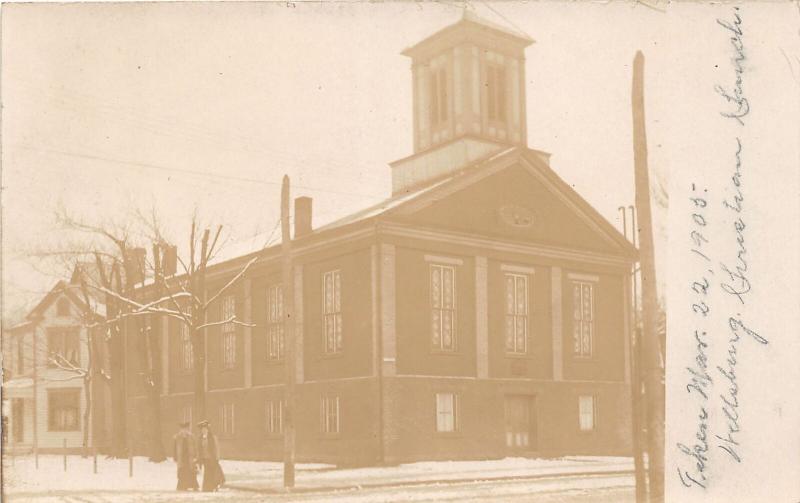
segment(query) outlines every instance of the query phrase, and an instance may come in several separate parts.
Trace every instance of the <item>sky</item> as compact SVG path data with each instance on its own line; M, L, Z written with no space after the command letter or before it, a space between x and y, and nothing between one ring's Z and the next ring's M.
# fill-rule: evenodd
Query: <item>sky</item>
M619 207L634 203L630 107L631 62L637 48L646 51L646 86L658 85L659 68L668 67L671 54L658 46L666 36L663 12L636 4L595 5L496 3L467 4L355 3L319 4L121 4L5 5L3 13L2 79L3 257L4 314L17 316L63 274L31 257L31 252L57 248L66 240L83 238L63 235L53 218L59 206L78 218L97 223L125 221L137 210L149 213L154 207L172 240L183 246L194 209L206 222L223 224L226 237L233 242L273 229L278 219L281 176L290 175L294 196L313 196L315 227L386 198L391 193L389 163L412 153L410 60L399 52L459 18L465 8L490 21L524 32L537 42L526 50L528 146L552 153L551 167L620 229ZM668 163L659 150L662 134L658 118L666 104L646 93L652 170L655 182L668 183ZM603 29L628 16L641 20L621 30ZM659 244L665 242L663 225L658 230Z

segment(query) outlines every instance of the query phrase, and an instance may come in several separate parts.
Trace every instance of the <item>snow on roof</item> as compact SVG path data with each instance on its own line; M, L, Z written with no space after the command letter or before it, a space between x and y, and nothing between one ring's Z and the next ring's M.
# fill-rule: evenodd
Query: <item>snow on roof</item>
M327 230L374 217L382 214L432 190L443 185L457 176L453 175L410 192L393 196L375 205L354 213L343 218L330 223L315 230L320 231Z
M409 201L445 184L458 175L453 175L407 193L390 197L381 202L314 229L311 234L326 231L378 216ZM214 255L209 265L217 264L266 249L280 246L282 242L280 231L277 227L273 230L259 233L239 240L222 243L219 248L219 252Z
M279 229L277 227L273 230L259 233L239 240L222 242L218 247L218 251L212 257L208 265L218 264L236 258L254 253L273 246L279 246L282 241Z

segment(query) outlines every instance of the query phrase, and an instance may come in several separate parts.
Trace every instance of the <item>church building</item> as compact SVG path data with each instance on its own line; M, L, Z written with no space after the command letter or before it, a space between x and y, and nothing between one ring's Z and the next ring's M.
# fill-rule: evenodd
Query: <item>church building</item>
M607 221L549 167L549 154L527 146L525 54L533 39L468 15L402 52L410 59L413 88L413 154L391 163L392 195L387 200L324 226L313 228L311 199L294 200L293 279L296 320L296 436L298 461L344 464L399 463L419 460L500 458L505 456L630 455L630 307L629 276L637 250ZM283 447L284 353L282 315L281 257L279 244L218 263L208 269L208 288L223 286L255 255L260 258L211 311L222 322L232 313L254 326L221 323L207 328L207 410L224 458L281 460ZM178 321L165 319L159 326L162 347L161 411L165 446L180 419L192 419L193 389L192 358ZM148 403L136 379L138 359L127 360L128 428L137 428L138 415ZM145 450L141 435L131 434L136 449Z

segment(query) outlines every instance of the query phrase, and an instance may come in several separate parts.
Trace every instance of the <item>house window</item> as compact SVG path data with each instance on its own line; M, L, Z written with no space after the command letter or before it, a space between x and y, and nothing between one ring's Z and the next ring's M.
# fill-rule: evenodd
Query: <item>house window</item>
M321 420L322 432L326 434L338 434L340 430L340 421L339 400L339 396L326 396L321 398Z
M78 329L72 328L67 329L48 329L47 335L48 363L51 366L78 366L80 362L79 355L79 333Z
M436 426L437 432L447 433L448 432L454 432L458 430L458 402L457 395L453 393L436 393Z
M455 318L455 269L451 266L431 264L430 269L430 290L432 333L432 345L435 350L452 351L456 349Z
M342 338L341 290L341 279L340 270L326 272L323 276L323 309L324 349L325 353L336 353L341 352L343 347Z
M505 274L505 295L506 299L505 318L505 341L506 353L523 354L527 351L528 305L528 276L520 274Z
M57 316L61 317L65 317L70 315L70 304L68 299L64 298L60 298L57 302L56 307L56 312Z
M226 321L222 325L222 335L223 367L226 369L231 369L235 367L236 363L236 328L234 322L232 321L235 317L235 310L236 304L234 295L229 295L222 298L221 309L221 321Z
M596 407L595 398L592 396L579 396L579 426L581 431L593 431L595 428Z
M268 400L266 403L266 429L268 434L273 435L279 435L283 433L283 426L284 404L282 400Z
M180 323L180 339L179 344L180 370L184 372L191 372L194 367L194 358L190 327L184 323Z
M431 101L430 105L431 119L431 123L434 127L448 120L447 78L447 73L445 68L432 68L430 76L430 93Z
M226 403L221 405L221 434L225 436L234 436L234 419L235 407L233 403Z
M49 431L79 431L79 413L80 389L64 389L62 390L48 390L48 421Z
M577 281L572 283L573 295L573 354L578 357L591 357L593 349L593 342L594 326L593 321L594 303L593 294L594 284L587 282L581 282Z
M267 330L267 360L279 360L283 358L284 352L284 329L283 290L281 285L274 285L267 288L268 317Z
M494 65L487 65L487 100L488 116L490 120L495 121L504 122L506 118L506 85L505 72L504 68Z

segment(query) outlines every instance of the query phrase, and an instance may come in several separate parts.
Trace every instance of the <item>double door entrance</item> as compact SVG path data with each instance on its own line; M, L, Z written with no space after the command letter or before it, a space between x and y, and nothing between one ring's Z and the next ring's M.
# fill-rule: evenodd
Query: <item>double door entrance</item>
M518 453L538 450L537 439L537 426L536 397L532 395L506 395L505 400L505 436L506 446L509 451Z

